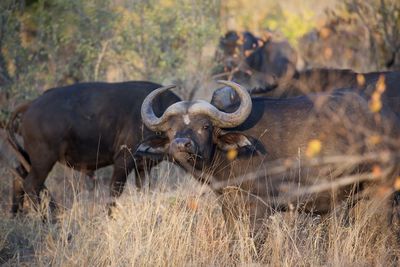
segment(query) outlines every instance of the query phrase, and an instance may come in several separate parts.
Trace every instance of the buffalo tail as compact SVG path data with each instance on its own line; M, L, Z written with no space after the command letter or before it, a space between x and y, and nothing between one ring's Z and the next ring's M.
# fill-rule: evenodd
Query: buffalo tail
M7 125L7 139L13 149L25 172L27 173L29 172L31 168L31 164L30 159L28 154L23 147L19 144L15 134L17 127L16 118L17 120L18 115L23 114L29 107L31 103L30 101L25 103L18 106L11 115L10 119Z

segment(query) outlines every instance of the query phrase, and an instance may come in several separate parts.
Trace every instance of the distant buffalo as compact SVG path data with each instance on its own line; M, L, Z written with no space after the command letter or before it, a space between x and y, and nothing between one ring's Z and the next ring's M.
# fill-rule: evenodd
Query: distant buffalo
M379 86L384 87L381 97L382 103L387 106L400 117L400 72L382 72L358 73L351 70L329 69L313 69L294 73L293 77L279 79L275 83L263 88L249 89L250 93L254 96L263 96L279 98L286 98L296 96L303 96L312 93L330 93L337 89L347 88L370 100L373 94ZM231 87L222 87L214 92L212 98L211 103L221 110L232 110L239 105L239 98L236 92Z
M264 87L269 84L273 83L278 79L286 77L290 77L296 72L297 58L297 53L286 40L278 41L271 37L265 40L260 39L249 32L239 33L235 31L229 31L225 36L220 39L219 52L217 55L217 62L223 65L223 69L213 73L219 78L223 78L231 80L250 88L257 87Z

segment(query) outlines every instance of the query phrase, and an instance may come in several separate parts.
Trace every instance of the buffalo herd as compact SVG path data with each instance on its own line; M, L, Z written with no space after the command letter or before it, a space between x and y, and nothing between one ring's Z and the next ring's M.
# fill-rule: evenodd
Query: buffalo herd
M357 73L350 70L316 69L296 71L296 55L287 43L259 39L250 33L228 32L220 41L221 51L217 58L223 65L223 72L219 74L221 87L215 90L210 103L202 100L184 101L170 90L175 86L164 86L150 82L96 83L84 83L48 90L38 98L16 108L7 126L8 139L21 164L14 171L17 177L14 182L12 213L16 214L20 209L26 194L35 206L40 202L40 193L45 187L45 180L57 161L90 175L98 168L114 165L109 194L113 197L121 196L129 172L135 170L137 187L141 187L146 171L162 160L169 160L193 175L197 180L210 186L221 201L223 214L228 226L236 221L242 210L246 211L254 226L254 230L258 231L267 217L276 211L288 210L294 204L298 210L326 215L338 203L345 202L351 197L365 196L365 192L383 192L375 188L387 188L390 196L384 205L390 215L397 196L394 185L400 173L399 157L400 145L400 72ZM16 131L20 132L24 144L14 136ZM258 87L251 87L256 79ZM243 204L245 209L237 208Z

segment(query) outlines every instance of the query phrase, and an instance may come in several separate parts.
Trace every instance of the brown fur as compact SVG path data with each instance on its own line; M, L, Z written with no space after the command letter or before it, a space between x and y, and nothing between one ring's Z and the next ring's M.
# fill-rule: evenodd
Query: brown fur
M217 129L205 115L191 115L191 121L189 125L182 122L182 114L170 117L163 141L162 147L151 147L155 142L150 143L146 141L138 148L137 153L145 156L148 151L168 154L181 166L202 182L207 182L218 195L224 195L221 199L225 218L229 215L235 218L242 216L237 213L238 202L244 201L252 221L257 225L256 229L261 226L260 222L274 211L287 209L292 200L288 198L286 203L273 201L285 196L284 188L292 186L311 186L329 177L335 179L358 172L370 171L371 165L365 164L357 164L348 168L341 169L342 166L332 165L325 167L303 165L299 168L297 162L308 162L307 149L310 142L314 140L321 142L321 148L318 152L318 158L333 156L345 157L355 155L363 155L370 152L388 149L397 152L400 146L398 138L400 132L398 121L390 113L383 110L378 114L371 113L367 101L358 94L347 91L338 91L333 94L312 94L305 96L285 99L253 98L252 112L244 123L232 129ZM294 206L309 212L325 214L363 188L364 182L359 182L334 190L321 192L305 198L298 198ZM275 174L270 172L274 162L283 163L287 160L292 163L286 171ZM368 146L368 138L374 135L382 136L392 141ZM399 168L398 163L387 178L390 183L398 174ZM257 177L249 179L248 173L258 172ZM381 118L376 121L376 115ZM389 164L389 170L393 167ZM345 160L341 165L346 164Z
M140 116L140 108L143 100L148 94L161 85L152 82L136 82L112 83L85 83L51 89L30 103L18 107L13 114L9 124L9 138L13 146L30 165L30 170L23 175L23 181L16 181L14 189L12 213L18 212L23 201L26 192L35 205L39 204L39 193L45 188L44 184L48 174L56 162L60 162L89 174L99 168L110 165L114 166L110 191L111 197L118 197L122 193L128 174L134 169L136 176L136 184L140 187L145 176L145 170L149 163L139 158L134 158L131 151L144 137L155 134L143 126ZM174 94L168 91L155 104L157 113L164 111L164 108L180 99ZM20 128L24 143L23 148L18 144L13 136L15 131L14 122L18 115L22 115Z

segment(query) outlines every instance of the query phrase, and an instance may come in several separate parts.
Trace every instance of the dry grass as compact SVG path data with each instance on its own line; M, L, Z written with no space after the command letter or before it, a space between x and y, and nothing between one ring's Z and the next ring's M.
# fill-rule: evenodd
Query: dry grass
M65 208L58 224L48 225L41 223L38 214L30 214L23 218L11 219L6 209L2 211L0 222L0 264L7 266L175 266L257 266L261 265L274 266L360 266L385 265L393 263L394 250L388 244L388 231L381 220L382 216L373 216L379 212L380 203L369 201L358 206L354 211L354 222L345 222L339 206L337 212L325 218L295 213L284 213L275 215L266 220L267 230L263 236L264 244L257 250L253 238L246 234L247 224L239 224L240 232L238 239L234 242L231 236L226 233L223 218L217 198L208 188L200 185L193 179L165 166L155 171L154 176L158 177L158 183L145 192L136 192L131 179L123 195L119 200L114 219L109 219L104 208L107 201L107 185L102 184L93 192L86 191L83 186L77 185L79 175L59 167L54 171L48 181L49 188L56 198ZM3 177L0 183L2 198L2 207L8 209L4 202L8 193L9 180L3 168ZM102 175L106 175L110 172L106 170Z

